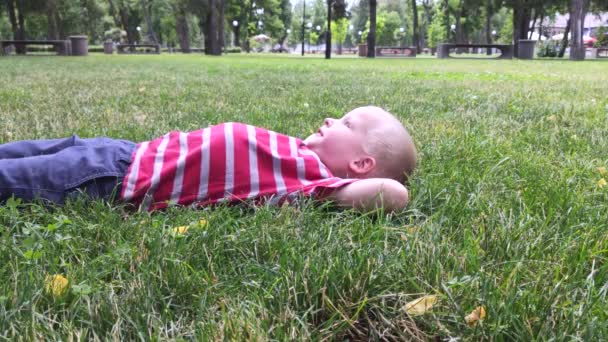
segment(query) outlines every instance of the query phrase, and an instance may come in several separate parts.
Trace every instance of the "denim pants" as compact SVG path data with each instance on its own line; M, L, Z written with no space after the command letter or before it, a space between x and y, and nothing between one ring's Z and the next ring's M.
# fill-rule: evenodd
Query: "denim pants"
M82 139L76 136L62 139L18 141L0 145L0 204L12 196L28 201L39 199L61 204L67 199L83 193L92 198L112 200L119 193L122 182L131 161L131 156L136 147L136 143L130 141L105 138L98 138Z

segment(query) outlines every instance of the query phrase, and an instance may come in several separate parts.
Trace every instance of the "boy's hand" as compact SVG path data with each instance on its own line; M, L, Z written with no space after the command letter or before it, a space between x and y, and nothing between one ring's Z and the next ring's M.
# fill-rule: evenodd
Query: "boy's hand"
M328 195L325 199L332 200L340 206L351 207L364 212L374 210L383 206L386 211L395 211L405 208L409 200L409 196L407 188L400 183L394 180L386 178L371 178L367 179L362 179L339 188Z

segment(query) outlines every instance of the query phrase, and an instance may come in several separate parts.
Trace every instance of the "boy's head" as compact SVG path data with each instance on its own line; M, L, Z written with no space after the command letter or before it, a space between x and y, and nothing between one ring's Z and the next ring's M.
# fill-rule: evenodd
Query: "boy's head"
M318 154L321 160L331 171L335 176L346 178L390 178L402 182L411 174L416 165L416 150L411 137L399 120L389 113L378 107L369 106L354 109L339 119L327 118L317 132L309 136L304 141L311 150Z

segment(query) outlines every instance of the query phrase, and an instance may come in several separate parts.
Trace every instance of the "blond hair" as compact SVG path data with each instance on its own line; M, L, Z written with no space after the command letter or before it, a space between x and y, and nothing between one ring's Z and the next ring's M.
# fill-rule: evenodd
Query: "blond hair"
M406 181L416 167L417 152L411 136L401 122L390 113L378 107L369 107L379 114L377 124L367 129L366 141L363 146L364 151L376 159L376 169L373 175L374 177L389 178L402 182Z

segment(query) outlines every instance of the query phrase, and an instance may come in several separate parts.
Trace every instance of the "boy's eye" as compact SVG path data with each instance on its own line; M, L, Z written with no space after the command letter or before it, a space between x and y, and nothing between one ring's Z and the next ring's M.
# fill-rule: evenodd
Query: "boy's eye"
M344 124L349 128L351 128L351 124L350 121L346 120Z

